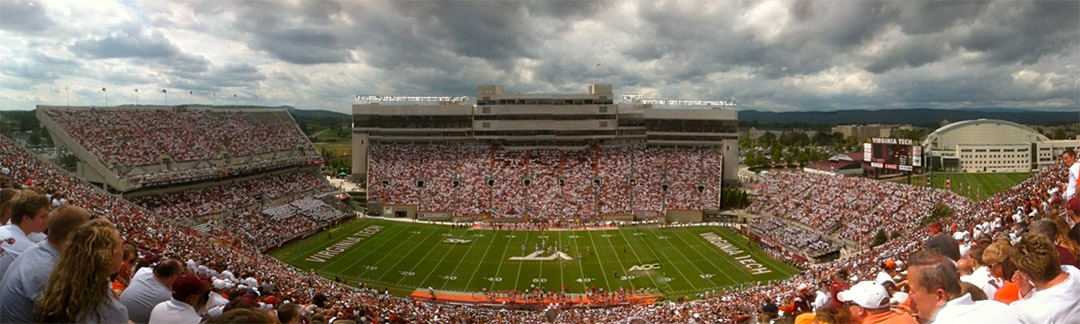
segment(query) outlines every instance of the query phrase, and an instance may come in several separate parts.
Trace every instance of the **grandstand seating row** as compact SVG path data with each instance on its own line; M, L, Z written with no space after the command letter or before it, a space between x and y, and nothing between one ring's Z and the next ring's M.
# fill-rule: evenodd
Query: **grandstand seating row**
M511 150L489 146L409 145L372 144L368 177L369 199L390 204L418 205L424 211L451 211L459 215L485 215L504 218L528 217L536 219L587 218L603 215L630 215L635 212L659 212L663 210L697 210L717 208L720 179L720 155L715 149L619 148L601 147L579 151L543 150Z

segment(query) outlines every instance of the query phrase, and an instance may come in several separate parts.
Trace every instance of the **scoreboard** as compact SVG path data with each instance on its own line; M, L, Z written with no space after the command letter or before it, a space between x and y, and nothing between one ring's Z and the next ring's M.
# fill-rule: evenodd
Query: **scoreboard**
M921 167L921 148L916 141L908 139L886 138L869 138L866 144L864 142L864 161L869 162L871 168L905 171L911 171L915 168Z

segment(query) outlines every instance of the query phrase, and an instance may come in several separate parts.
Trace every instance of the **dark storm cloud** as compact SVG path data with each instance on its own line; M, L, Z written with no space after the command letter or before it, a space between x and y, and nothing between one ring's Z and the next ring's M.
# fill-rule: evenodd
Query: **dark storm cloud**
M214 91L222 88L250 86L267 78L258 68L252 65L244 63L231 63L224 66L216 66L205 72L193 73L177 72L170 75L169 87L179 89L203 91Z
M183 52L167 38L164 33L147 29L140 25L129 23L121 26L116 30L103 37L94 37L78 40L68 49L74 53L81 56L99 59L119 58L124 59L132 59L137 62L156 67L164 67L189 72L201 72L206 70L211 62L204 57Z
M986 54L986 61L995 64L1007 64L1015 62L1031 64L1048 55L1070 54L1075 55L1076 46L1080 40L1080 1L1036 1L1034 2L1001 2L999 8L990 12L979 24L953 41L953 45Z
M40 32L48 28L55 23L46 13L44 3L39 1L29 0L13 0L0 2L0 30L4 30L13 32L32 33Z
M881 55L873 59L864 69L873 73L879 74L895 68L908 67L920 67L926 64L932 63L937 61L947 54L950 50L947 45L929 38L913 38L896 42L883 50Z
M81 67L80 63L74 60L58 58L39 53L36 53L27 58L11 60L0 63L0 73L25 79L30 83L54 81L68 75L81 71Z
M904 33L914 35L940 32L959 23L965 23L983 13L992 2L979 0L975 1L907 1L893 3L895 9L899 11L898 22Z
M344 30L334 30L332 27L339 22L334 21L334 16L341 14L342 8L339 3L331 1L302 1L293 4L289 4L267 1L240 2L239 10L244 18L235 20L234 25L237 29L252 39L249 45L256 49L264 51L276 58L291 63L303 65L350 62L349 45L342 42L340 38L349 32ZM229 6L231 3L218 3L211 6ZM357 29L351 32L362 32Z
M199 0L166 5L150 2L113 3L113 16L58 22L59 11L34 1L3 2L0 30L0 73L11 76L9 82L61 82L66 68L74 78L102 78L115 84L148 84L192 91L267 91L321 108L346 110L351 96L360 93L411 95L474 95L477 84L503 84L510 93L578 93L591 83L610 83L619 93L640 91L660 96L706 99L737 98L742 109L824 109L988 106L1019 103L1042 107L1049 102L1064 108L1080 107L1080 1L838 1L834 0L628 1L231 1ZM86 28L95 24L112 28Z

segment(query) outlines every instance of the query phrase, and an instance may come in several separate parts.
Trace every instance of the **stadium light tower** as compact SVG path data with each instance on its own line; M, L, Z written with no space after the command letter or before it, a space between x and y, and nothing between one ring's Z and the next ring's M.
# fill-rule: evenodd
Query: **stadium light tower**
M105 103L105 107L108 107L107 94L107 89L103 87L102 89L104 96Z
M162 89L162 93L166 94L165 95L165 101L167 107L168 105L168 96L167 89Z
M136 95L136 106L139 106L139 98L138 89L136 89L138 88L134 89L134 91Z

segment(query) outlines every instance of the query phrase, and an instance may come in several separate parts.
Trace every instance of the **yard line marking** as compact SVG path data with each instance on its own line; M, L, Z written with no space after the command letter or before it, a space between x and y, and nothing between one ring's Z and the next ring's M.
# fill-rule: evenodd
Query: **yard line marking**
M732 284L739 282L729 275L728 275L724 268L720 267L714 263L706 256L696 249L692 249L695 253L704 258L707 262L713 266L732 282ZM720 257L734 267L745 273L747 272L740 267L740 266L726 256ZM685 240L677 233L672 234L685 244L688 245L691 244ZM753 277L747 273L748 278L753 282ZM746 255L750 255L749 251L745 251ZM715 282L711 278L707 278L711 281L715 284ZM696 237L696 233L691 232L691 234L695 234ZM706 272L698 270L702 273Z
M355 251L360 251L350 249L346 254L322 266L323 269L331 268L332 265L342 260L349 259L353 259L352 255L353 255ZM397 236L405 232L406 226L398 226L399 230L397 233L393 234L394 237L380 244L378 249L372 251L378 251L383 246L388 243L396 240ZM348 266L342 269L345 270L350 269L370 254L367 254L363 257L357 258ZM378 265L376 261L376 263L371 265ZM366 272L367 270L363 271Z
M577 254L581 256L577 261L582 276L585 276L584 268L582 264L585 263L585 255L581 251L581 247L578 241L579 235L573 235L574 245L577 246ZM602 275L608 287L610 287L610 284L605 276ZM582 281L583 290L588 288L588 285Z
M298 256L294 258L290 258L290 264L296 263L296 261L301 260L311 255L312 253L321 249L324 249L347 237L352 235L361 230L364 226L358 224L367 223L360 219L355 225L350 225L356 228L348 232L348 235L341 236L336 240L332 240L325 242L321 244L315 244L313 248L309 249L302 253ZM314 237L322 233L320 233L315 235L309 236L309 238ZM307 241L307 238L303 239Z
M492 235L493 239L488 245L485 251L480 260L482 261L485 260L490 248L494 243L497 238L496 235ZM470 289L472 280L476 275L475 269L463 289ZM465 258L463 255L462 260L454 270L453 272L456 272L458 268L464 260ZM443 286L439 289L444 289L448 282L443 284ZM479 270L480 266L476 269ZM468 254L466 252L466 257Z
M770 264L774 270L777 270L785 276L789 276L795 274L799 272L799 270L787 271L786 272L785 267L778 265L777 261L773 259L767 255L764 255L761 259L766 263ZM749 254L752 251L748 245L740 243L742 240L738 237L733 238L730 236L734 235L728 231L719 231L720 235L725 237L729 242L736 246L741 248ZM761 252L757 254L761 257Z
M425 239L418 243L413 245L409 252L399 258L400 259L391 266L386 269L389 270L385 272L378 278L375 280L381 280L395 268L404 260L409 256L418 248L426 243L428 239L434 236L438 240L442 235L433 235L439 231L437 229L433 229L431 233L426 236ZM398 249L395 249L387 253L387 255L394 254L392 253Z
M591 231L586 231L587 236L592 244L593 250L596 256L598 261L600 261L598 248L597 248L594 240L591 234ZM598 262L601 269L601 277L605 278L605 282L607 285L609 291L614 288L608 280L606 275L606 271L603 266L603 262ZM620 267L623 266L620 261Z
M436 272L435 270L439 268L445 260L447 255L448 255L453 251L455 246L451 245L446 253L444 253L438 264L435 265L428 274L423 281L418 284L424 285L430 277L430 276ZM465 254L459 259L458 264L459 266L461 259L464 259L468 252L474 244L469 244ZM419 263L418 263L409 271L413 271ZM454 272L450 272L449 276L454 276ZM435 250L434 246L428 253ZM454 230L452 229L450 233L453 234ZM453 235L449 236L453 238ZM456 271L456 266L454 270ZM438 243L435 245L438 246Z
M667 257L667 255L663 253L657 253L657 251L652 248L651 244L644 244L654 255L658 255L665 259L683 278L686 278L686 282L694 289L696 290L698 289L693 283L690 278L681 272L680 268L675 266L675 262L671 261L671 259ZM672 288L669 282L665 282L665 284L669 289Z
M510 241L507 241L507 244L505 244L504 250L501 256L500 256L498 265L495 273L493 277L499 277L499 273L501 272L502 265L505 259L507 259L506 252L510 247ZM495 281L491 281L489 288L493 290L494 288ZM514 231L511 231L511 235L516 237L516 235L513 235ZM474 271L474 277L476 272ZM479 266L478 268L477 270L479 270Z
M520 282L520 276L521 270L525 261L520 261L519 264L518 270L515 279L513 283L515 291L518 287L517 286ZM526 248L527 250L527 247L528 239L531 233L531 231L527 231L526 236L525 242Z
M642 259L637 255L636 249L632 248L633 245L627 239L625 233L620 233L620 237L627 243L627 248L633 253L638 265L642 264ZM655 287L660 287L656 280L655 276L648 276L653 283ZM611 240L609 237L609 243Z

